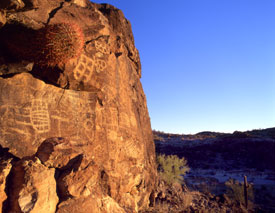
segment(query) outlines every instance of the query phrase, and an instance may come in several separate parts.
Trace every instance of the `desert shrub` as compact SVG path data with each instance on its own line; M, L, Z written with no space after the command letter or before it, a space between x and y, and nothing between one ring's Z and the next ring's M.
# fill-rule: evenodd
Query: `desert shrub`
M190 169L187 165L187 161L183 158L179 158L178 156L174 155L166 155L162 154L157 156L158 170L160 177L163 180L168 184L172 184L176 182L182 184L184 179L183 177Z
M226 183L225 181L226 189L226 193L230 199L238 201L243 204L245 203L244 192L244 183L240 183L239 181L233 179L229 179ZM252 184L248 184L248 198L251 202L252 201L254 200L254 196Z
M81 53L83 49L84 43L84 36L82 31L77 24L65 23L59 23L57 24L49 25L42 29L38 31L36 38L40 45L40 48L35 60L38 64L46 66L54 66L59 64L68 62L71 59L78 57Z

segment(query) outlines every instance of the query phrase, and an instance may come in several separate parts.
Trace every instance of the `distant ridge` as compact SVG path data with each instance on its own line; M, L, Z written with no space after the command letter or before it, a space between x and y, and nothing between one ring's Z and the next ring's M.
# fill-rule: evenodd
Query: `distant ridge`
M235 137L233 138L239 137L243 138L244 137L259 137L270 138L275 139L275 127L270 127L272 128L261 129L257 129L245 131L244 132L240 131L236 131L232 133L213 132L209 131L204 131L194 134L183 134L167 133L160 131L153 130L154 137L156 138L164 136L167 137L180 137L185 140L205 139L208 138L228 137Z

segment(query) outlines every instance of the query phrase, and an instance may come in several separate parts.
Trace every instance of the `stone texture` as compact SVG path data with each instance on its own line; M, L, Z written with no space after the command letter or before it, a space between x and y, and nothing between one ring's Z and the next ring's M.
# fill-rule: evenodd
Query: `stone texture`
M43 166L38 158L36 158L29 160L22 160L16 163L12 170L11 186L9 189L9 202L11 208L10 212L20 213L21 212L44 213L42 212L54 213L56 209L56 206L59 200L56 191L56 185L54 176L55 174L55 169Z
M0 161L0 193L0 212L3 208L3 204L5 200L6 202L7 196L7 195L5 191L6 189L7 180L7 176L8 176L10 172L12 167L11 163L12 159L11 158L9 159Z
M45 166L50 167L62 169L64 169L69 166L70 162L72 164L73 161L82 153L81 149L79 150L78 151L78 147L74 147L74 145L70 143L71 142L67 139L59 137L60 138L50 138L44 141L39 147L37 151L36 155L41 161Z
M109 196L101 197L97 194L98 195L91 196L84 198L73 199L69 199L59 205L57 213L65 213L70 212L85 213L89 212L98 213L127 213L124 209L120 207L116 201L110 197Z
M38 0L29 2L35 2L36 9L21 10L8 17L6 25L0 29L0 67L0 146L7 148L15 156L23 160L20 165L14 168L13 172L22 182L10 191L9 200L14 211L31 208L33 213L40 201L33 202L36 190L28 188L22 177L32 180L37 173L23 172L27 167L23 166L23 162L29 162L32 166L45 175L45 181L49 179L58 186L60 201L58 211L65 212L69 209L90 209L84 205L90 199L94 200L88 205L93 206L94 212L124 212L135 212L148 206L150 195L154 189L156 176L155 151L145 96L140 82L141 68L138 51L135 47L130 22L126 20L121 11L109 5L97 5L85 0L65 1ZM31 61L27 62L12 56L7 44L16 38L18 31L20 36L24 36L23 32L15 22L34 31L42 27L46 24L58 23L63 21L76 23L84 32L86 45L81 55L65 64L53 68L41 67ZM52 195L54 202L57 195ZM46 210L54 207L45 206ZM55 178L52 176L55 169Z
M88 5L87 0L72 0L73 3L78 5L82 7L86 7Z
M12 10L16 10L21 9L25 6L24 2L21 0L1 0L0 5L0 9Z
M0 9L0 28L3 27L6 23L6 18L5 11L1 11Z

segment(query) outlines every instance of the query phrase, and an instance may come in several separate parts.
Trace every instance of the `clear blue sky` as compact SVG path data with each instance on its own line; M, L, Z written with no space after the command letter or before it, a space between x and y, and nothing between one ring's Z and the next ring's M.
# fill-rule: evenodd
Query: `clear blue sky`
M242 131L261 128L275 127L275 0L176 0L172 1L140 0L95 0L96 3L109 3L122 10L127 18L131 22L136 45L140 53L142 68L142 82L147 98L149 112L153 129L174 133L196 133L202 131L232 132L236 130Z

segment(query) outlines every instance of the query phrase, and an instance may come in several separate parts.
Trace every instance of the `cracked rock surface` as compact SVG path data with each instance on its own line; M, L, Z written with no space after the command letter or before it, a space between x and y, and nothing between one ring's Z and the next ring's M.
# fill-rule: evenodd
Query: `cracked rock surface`
M137 212L147 207L156 182L155 150L145 96L140 82L141 70L139 55L135 46L130 24L121 11L110 5L98 5L85 0L24 0L16 5L14 0L5 0L0 7L1 18L0 31L0 192L0 212L58 212ZM24 60L11 54L6 41L16 37L18 32L23 39L14 42L26 41L24 47L28 46L28 39L24 38L24 31L17 29L27 28L26 32L39 30L47 25L62 22L77 24L84 34L85 45L81 55L64 64L53 67L41 67L33 62Z

